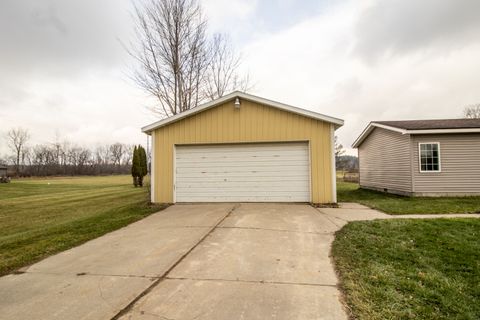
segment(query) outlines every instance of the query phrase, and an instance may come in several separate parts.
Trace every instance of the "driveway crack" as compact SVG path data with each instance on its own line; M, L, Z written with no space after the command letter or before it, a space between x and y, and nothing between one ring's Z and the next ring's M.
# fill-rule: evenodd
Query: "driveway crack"
M310 234L314 234L323 235L332 234L332 232L328 231L323 232L309 231L292 230L280 229L263 228L257 227L250 227L230 226L219 226L221 227L217 227L217 229L239 229L252 230L269 231L282 232L295 233Z
M35 274L51 275L62 276L74 276L81 277L85 276L104 277L111 277L132 278L136 278L155 279L159 278L162 276L150 275L141 275L119 274L111 274L95 273L85 272L75 273L53 272L38 271L34 270L35 271L27 271L22 273Z
M215 224L201 239L186 252L168 269L147 288L138 295L127 305L119 311L116 315L111 318L111 320L117 320L131 310L136 303L143 297L149 293L168 276L169 273L179 264L196 248L228 217L237 209L240 207L240 204L235 204L226 215Z
M337 224L332 218L340 220L349 223L347 222L351 222L350 221L343 219L339 217L332 217L318 209L317 208L317 212L324 216L328 220L333 224L339 228L343 227L342 226L342 225Z
M224 282L238 282L242 283L261 284L287 285L311 286L322 287L332 287L337 288L336 284L309 283L299 282L286 282L280 281L258 280L232 279L212 278L195 278L173 277L165 277L166 280L178 280L183 281L181 280L189 281L187 280L196 281L210 281L215 282L213 281Z

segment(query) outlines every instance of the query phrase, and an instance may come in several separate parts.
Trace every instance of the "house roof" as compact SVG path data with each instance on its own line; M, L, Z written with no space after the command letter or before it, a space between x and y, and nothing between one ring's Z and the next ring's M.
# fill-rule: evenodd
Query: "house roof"
M335 124L335 128L341 127L344 123L344 121L340 119L315 112L303 109L282 103L270 100L239 91L235 91L220 98L219 98L198 106L189 110L161 120L146 126L142 128L142 132L149 134L154 130L180 120L187 117L206 110L215 107L233 99L237 98L246 100L273 107L278 109L297 114L307 117Z
M477 132L480 133L480 119L439 119L435 120L413 120L391 121L372 121L362 132L352 145L353 149L359 147L361 144L376 127L382 128L388 130L398 132L402 134L435 134L458 133L473 133Z
M375 121L373 122L393 127L409 130L416 130L439 129L449 129L472 128L480 128L480 119L442 119L438 120L418 120L396 121Z

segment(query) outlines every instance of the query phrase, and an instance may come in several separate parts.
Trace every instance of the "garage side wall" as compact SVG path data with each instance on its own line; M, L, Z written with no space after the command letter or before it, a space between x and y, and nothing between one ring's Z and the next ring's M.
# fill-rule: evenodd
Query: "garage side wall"
M358 148L359 156L360 182L360 187L381 190L388 189L388 192L403 194L409 194L412 192L410 136L376 127Z
M312 203L328 203L335 202L332 177L334 178L331 157L332 153L331 124L327 122L312 119L242 99L240 109L235 109L233 100L224 104L191 116L160 128L152 132L154 144L153 183L153 201L160 203L171 203L175 201L173 188L174 180L174 144L244 143L251 142L269 142L310 141L311 179L310 183Z

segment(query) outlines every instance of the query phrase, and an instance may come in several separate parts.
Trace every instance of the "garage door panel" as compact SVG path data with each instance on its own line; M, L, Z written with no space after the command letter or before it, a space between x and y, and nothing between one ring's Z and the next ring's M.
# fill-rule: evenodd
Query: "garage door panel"
M187 178L197 178L195 179L203 178L226 177L250 177L263 178L278 177L280 173L284 177L294 176L295 177L304 177L308 178L310 176L307 174L298 174L294 172L286 171L281 171L261 172L251 173L247 176L244 172L228 172L226 173L222 172L212 173L207 176L203 173L199 172L192 172L187 175L183 175L182 174L180 178L177 170L177 180Z
M177 146L175 159L176 171L175 187L176 201L181 202L253 201L257 202L274 201L285 201L306 202L310 199L309 184L309 155L307 143L271 143L267 144L206 145L196 146Z
M307 202L301 195L297 197L289 194L287 195L270 195L255 196L251 196L237 195L234 196L230 195L208 196L208 201L205 200L207 196L199 196L193 195L187 200L182 202Z
M283 166L308 166L308 161L304 160L290 160L286 159L278 160L277 159L269 161L252 161L248 160L244 161L229 161L231 162L224 161L200 162L194 163L190 162L182 163L176 163L181 165L181 169L186 169L190 168L199 169L209 170L213 167L219 167L217 168L228 167L226 168L239 167L251 168L258 167L271 167L275 162L280 161Z
M265 189L263 188L271 187L273 191L275 187L276 188L281 190L285 190L286 184L297 187L304 187L307 189L303 180L294 180L292 181L264 181L260 182L256 181L246 181L240 185L241 187ZM221 182L222 188L239 188L239 184L238 181L197 181L195 182L178 182L176 186L177 190L184 188L188 188L192 189L197 188L218 188L218 184Z
M186 153L182 153L181 157L176 156L177 160L188 160L189 158L202 159L206 158L213 159L224 159L255 158L276 157L280 156L285 157L301 157L305 154L305 150L289 150L281 151L283 150L271 151L269 150L268 152L257 149L259 150L244 152L246 151L241 151L235 152L226 150L221 152L214 152L210 150L205 150L204 152Z
M240 182L258 182L258 176L246 176L243 175L239 176L231 176L227 178L222 176L206 177L202 176L194 177L187 177L177 178L177 187L182 183L197 183L201 182L210 183L217 183L224 182L226 178L228 182L229 181ZM308 179L308 175L302 176L293 175L291 176L284 176L286 175L280 177L276 176L262 176L262 182L287 183L298 181L304 183L305 179Z
M249 190L239 191L235 194L227 192L219 192L216 190L215 194L212 195L211 191L207 190L202 191L204 192L191 193L190 197L200 197L204 198L206 197L214 199L217 198L219 199L228 197L233 200L235 197L242 198L248 197L253 199L253 198L260 202L264 202L263 198L270 197L282 197L287 200L292 199L297 199L297 201L303 201L304 191L294 191L296 192L288 191L289 192L283 191L272 192L270 191L257 191L256 194L252 194ZM187 200L183 202L188 202Z
M232 186L233 185L228 186L224 186L221 191L215 186L209 185L211 186L201 186L203 187L196 186L184 187L183 189L188 189L188 193L204 193L215 192L215 194L225 194L233 192L248 192L252 191L259 192L264 192L268 186L268 193L285 192L285 186L274 186L270 185L266 186L252 185ZM290 192L296 192L303 193L308 191L308 189L300 185L294 186L297 187L295 191L287 191ZM180 192L187 191L181 189L183 188L176 188Z
M180 159L176 159L176 164L192 164L192 160L195 160L198 165L213 163L213 162L218 163L234 164L243 161L255 162L260 164L264 163L268 163L274 161L281 161L294 162L305 161L305 154L296 154L298 155L282 156L267 156L263 157L259 156L255 157L229 157L225 156L219 157L206 157L194 159L188 158Z
M280 143L276 146L270 144L267 151L263 148L267 143L261 143L245 145L240 149L233 150L231 144L218 144L204 145L178 146L185 149L182 153L186 155L191 154L205 154L206 152L210 155L211 154L219 154L228 153L243 154L248 153L252 154L263 153L269 153L281 151L283 155L286 151L287 154L292 152L305 151L305 149L301 142L301 144L289 146L288 150L285 149L285 145L291 143L290 142L286 143ZM191 147L193 148L187 150L187 149ZM199 149L192 149L197 148Z
M199 168L201 169L191 168L179 169L175 172L183 177L194 176L202 176L206 177L215 176L237 176L239 175L247 177L248 176L256 177L267 176L277 176L284 173L287 169L293 171L302 169L302 167L296 166L283 166L284 171L274 167L265 166L265 167L246 168L238 167L225 168L207 169Z

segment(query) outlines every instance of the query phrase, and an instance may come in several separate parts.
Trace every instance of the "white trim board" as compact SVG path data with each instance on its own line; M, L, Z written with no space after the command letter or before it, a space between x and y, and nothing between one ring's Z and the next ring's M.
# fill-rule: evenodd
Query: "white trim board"
M343 120L315 112L303 109L289 105L256 96L235 90L234 92L191 109L181 113L153 123L142 128L142 132L149 134L154 130L187 117L219 105L233 99L238 98L243 99L265 105L311 118L327 122L334 124L336 129L344 125L344 121Z
M381 124L373 122L371 122L362 132L358 138L356 139L352 145L353 148L358 148L361 144L376 127L385 129L391 131L397 132L403 134L419 135L426 134L432 134L465 133L480 133L480 128L467 128L445 129L425 129L409 130Z
M155 134L150 135L152 138L150 154L151 163L150 164L150 182L151 202L155 204Z
M335 129L332 125L331 128L331 134L330 132L331 138L331 156L332 174L332 178L331 176L332 182L332 193L333 197L332 198L333 203L337 203L337 195L336 174L336 167L335 146Z

